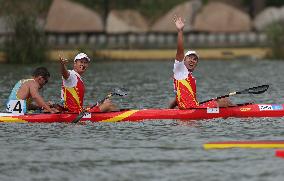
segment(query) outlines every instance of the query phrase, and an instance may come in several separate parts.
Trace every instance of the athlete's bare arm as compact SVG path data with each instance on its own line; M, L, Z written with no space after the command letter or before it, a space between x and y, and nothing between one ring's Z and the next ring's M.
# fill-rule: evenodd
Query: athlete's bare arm
M61 57L59 59L61 66L61 71L62 77L66 80L69 78L70 74L66 67L66 65L68 62L68 60Z
M30 93L31 96L37 105L37 106L41 108L41 107L45 109L49 112L54 113L54 112L50 107L44 100L43 98L39 93L39 85L35 82L31 82L29 87Z
M176 14L174 17L174 21L178 32L177 43L177 49L176 56L176 60L181 61L183 61L184 57L184 52L183 39L183 35L184 21L181 17L177 17Z

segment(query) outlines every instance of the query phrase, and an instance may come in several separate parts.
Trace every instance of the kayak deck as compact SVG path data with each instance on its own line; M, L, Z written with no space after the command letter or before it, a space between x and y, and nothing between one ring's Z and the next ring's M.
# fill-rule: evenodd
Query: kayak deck
M80 121L103 122L109 122L132 121L155 120L162 120L166 119L177 120L198 120L220 118L236 117L236 118L259 117L284 117L283 104L250 104L248 105L238 106L234 107L222 108L203 108L182 110L176 109L152 109L130 110L124 110L116 112L100 113L87 113ZM8 113L0 113L0 122L14 122L18 123L35 122L47 123L58 122L63 122L70 123L79 115L75 113L45 114L37 114L15 115Z
M255 141L229 141L211 142L207 143L203 145L204 149L221 149L238 148L250 148L254 149L265 148L284 148L284 140L257 140Z

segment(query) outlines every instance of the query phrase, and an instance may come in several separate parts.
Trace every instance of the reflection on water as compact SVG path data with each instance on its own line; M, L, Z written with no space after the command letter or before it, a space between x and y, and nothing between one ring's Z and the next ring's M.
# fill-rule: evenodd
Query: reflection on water
M205 121L196 121L190 122L170 120L147 121L136 123L88 123L83 125L55 124L0 124L0 180L135 180L248 180L282 180L284 175L282 170L283 160L274 157L274 150L242 150L238 149L228 150L214 150L206 151L202 149L202 144L209 141L238 140L283 139L284 133L283 118L240 119L231 118ZM172 72L172 62L142 62L119 62L93 63L84 77L86 88L86 106L103 97L112 89L116 87L124 87L130 90L127 97L116 97L112 100L123 108L166 108L169 101L173 97ZM270 88L267 93L253 96L244 95L232 97L234 102L240 102L253 101L263 103L284 103L284 91L283 76L284 62L272 61L201 61L194 74L197 79L199 101L224 94L234 90L239 90L262 84L270 84ZM1 90L0 98L2 103L6 100L12 87L19 78L27 77L35 66L1 65ZM59 74L59 66L55 64L46 64L52 75L51 79L44 91L44 98L51 100L59 100L61 82Z

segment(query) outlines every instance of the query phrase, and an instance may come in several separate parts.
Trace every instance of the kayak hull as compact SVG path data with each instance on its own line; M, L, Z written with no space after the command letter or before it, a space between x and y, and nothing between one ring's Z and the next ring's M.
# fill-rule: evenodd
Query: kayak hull
M86 121L97 122L109 122L132 121L155 120L163 120L167 119L174 120L202 120L218 118L223 118L234 117L238 118L261 117L284 117L284 104L248 104L250 105L245 105L226 108L204 108L183 110L173 109L152 109L130 110L124 110L116 112L102 113L87 113L81 120L82 122ZM72 113L48 114L37 114L15 115L8 113L0 113L0 122L13 122L24 123L28 122L35 123L45 123L62 122L69 123L73 121L79 114Z
M277 157L284 158L284 150L275 150L275 156Z

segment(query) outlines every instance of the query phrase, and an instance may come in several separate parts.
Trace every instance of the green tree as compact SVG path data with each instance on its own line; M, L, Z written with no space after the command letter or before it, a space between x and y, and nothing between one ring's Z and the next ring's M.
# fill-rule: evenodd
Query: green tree
M266 0L266 6L277 6L278 7L284 5L284 1L282 0Z
M8 17L11 24L11 29L14 31L10 38L8 38L5 44L4 49L6 53L7 57L7 63L35 63L42 62L46 60L45 54L47 49L46 44L44 32L38 27L36 21L35 17L27 15L23 15L21 16L13 17Z
M38 0L33 1L31 0L24 0L20 1L16 0L12 0L8 1L2 1L2 12L5 17L7 17L7 23L12 32L12 33L7 39L4 46L4 50L7 56L8 63L35 63L42 62L46 60L46 52L47 48L44 31L39 25L37 18L38 18L42 9L42 1ZM43 6L46 7L46 5Z
M284 57L284 24L280 22L276 22L270 25L266 28L266 33L268 38L270 42L270 45L272 49L272 58L279 59L283 59Z

